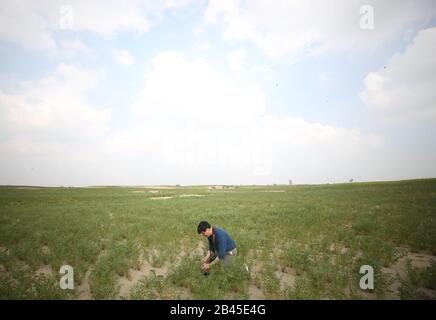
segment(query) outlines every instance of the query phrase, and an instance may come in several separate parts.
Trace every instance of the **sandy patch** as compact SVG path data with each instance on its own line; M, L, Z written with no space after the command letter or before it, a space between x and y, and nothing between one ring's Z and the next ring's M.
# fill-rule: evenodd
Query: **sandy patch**
M14 189L29 190L38 190L42 188L34 187L17 187Z
M340 244L332 243L329 248L330 253L331 252L334 252L344 254L348 252L349 250L349 248L345 247Z
M51 266L49 265L42 265L36 270L35 274L39 276L47 276L49 277L54 275L55 274Z
M249 267L250 272L253 276L262 272L263 270L263 269L262 265L254 263L250 268Z
M278 279L279 279L281 286L282 290L287 288L289 287L293 288L297 278L297 274L295 270L291 268L287 267L276 271L275 274Z
M0 276L9 280L15 285L17 284L17 280L13 278L12 274L7 270L6 269L1 263L0 266Z
M141 191L136 190L131 192L135 193L146 193L146 191L142 191Z
M46 253L46 255L50 253L50 249L47 245L43 245L45 246L42 246L41 250L45 255Z
M261 289L256 282L256 281L260 275L263 271L263 267L261 264L255 262L248 267L246 264L245 266L248 271L250 274L250 280L248 288L249 299L252 300L263 300L267 298ZM252 257L256 256L256 250L250 250L249 254L248 252L248 257Z
M165 200L175 198L172 196L162 196L160 197L151 197L148 199L157 200Z
M194 194L181 194L183 195L179 195L179 197L204 197L204 195Z
M183 258L189 256L182 245L182 248L176 256L172 260L172 262L175 266L176 268L181 263Z
M92 299L92 296L90 284L90 276L92 272L92 266L90 266L87 270L83 279L78 287L78 300L88 300ZM96 257L94 262L95 264L107 253L104 249L100 251L100 252Z
M436 257L430 254L426 253L416 253L408 252L407 254L400 258L393 264L391 266L382 268L382 273L387 276L390 283L386 295L386 299L393 300L401 299L400 298L399 290L401 286L401 280L407 280L408 274L408 270L407 265L409 260L412 268L416 269L423 270L431 266L432 261L436 261ZM425 288L418 288L419 291L430 292L432 293L429 295L434 297L434 292Z
M139 269L130 269L126 277L118 277L118 282L120 289L119 288L118 298L124 297L128 298L131 290L136 285L142 280L151 275L158 277L164 277L168 274L169 270L168 266L165 264L160 267L153 267L141 254L140 260L141 264Z
M149 190L149 192L153 194L158 193L161 191L155 190Z
M368 291L364 291L362 289L360 293L362 297L365 300L377 300L377 294L373 292Z
M0 246L0 254L6 254L4 255L9 256L9 250L7 248L3 247Z
M248 291L250 301L251 300L263 300L266 298L265 295L262 290L255 285L253 284L249 284Z
M408 254L405 259L410 259L411 261L411 266L414 268L424 269L430 267L432 262L432 261L436 261L436 256L432 255L428 253L408 253Z
M199 255L204 256L206 253L206 247L204 243L204 242L199 241L195 249L190 252L189 256L191 257L195 255Z
M89 278L90 277L92 268L89 268L85 274L84 278L83 278L81 283L78 288L78 299L81 300L90 300L91 298L91 291L90 287Z
M1 263L0 266L0 275L4 276L8 276L9 274L7 270L6 272L6 269Z
M179 287L178 290L179 296L181 300L192 300L194 299L192 291L188 288L184 287Z

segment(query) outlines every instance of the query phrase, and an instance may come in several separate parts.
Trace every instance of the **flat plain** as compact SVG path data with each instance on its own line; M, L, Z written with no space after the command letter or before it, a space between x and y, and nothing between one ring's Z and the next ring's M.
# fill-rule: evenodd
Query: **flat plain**
M436 299L436 179L404 181L313 185L233 186L214 188L207 186L155 186L60 188L24 186L0 186L0 299ZM225 229L237 241L238 255L233 266L226 270L218 266L206 277L200 271L200 261L207 247L207 240L197 234L196 227L202 219ZM68 264L74 269L74 290L61 290L59 268ZM370 265L374 271L374 290L362 290L359 286L362 265Z

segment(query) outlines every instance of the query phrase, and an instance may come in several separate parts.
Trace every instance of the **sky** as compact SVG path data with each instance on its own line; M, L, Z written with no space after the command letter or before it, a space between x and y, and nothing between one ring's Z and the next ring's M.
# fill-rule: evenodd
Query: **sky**
M47 0L33 1L1 0L0 5L0 185L79 186L104 185L142 185L271 184L307 184L397 180L436 177L436 2L429 0L332 0L328 1L240 0L67 1Z

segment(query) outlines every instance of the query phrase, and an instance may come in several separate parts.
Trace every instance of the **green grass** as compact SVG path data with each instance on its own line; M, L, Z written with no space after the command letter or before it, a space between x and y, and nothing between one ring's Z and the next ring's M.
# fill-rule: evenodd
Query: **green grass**
M84 188L37 188L0 187L0 299L79 299L79 288L88 270L91 299L118 299L120 277L129 278L129 270L141 268L141 255L153 269L167 268L164 277L149 273L134 285L127 298L138 299L250 299L249 285L254 283L261 289L266 299L361 299L367 297L358 287L360 266L367 263L375 269L375 296L383 299L389 282L381 269L391 265L407 250L423 251L436 255L436 179L392 182L362 183L303 186L244 186L237 189L210 190L205 187L181 187L173 189L161 189L151 194L150 189L129 187ZM207 278L199 272L200 252L195 251L200 241L206 245L206 240L196 234L197 223L206 220L227 230L238 243L238 256L234 265L226 271L217 266ZM419 287L435 290L435 264L424 270L409 270L399 290L399 297L406 299L422 298ZM75 290L61 290L58 285L59 279L58 270L64 263L74 267ZM277 274L278 270L295 270L296 278L294 286L284 286ZM54 273L47 276L36 276L35 272L43 265L50 265ZM246 271L245 264L251 268L256 264L263 270L256 276ZM157 196L174 196L167 200L151 200ZM198 194L204 197L178 197L182 194ZM182 251L187 254L180 258Z

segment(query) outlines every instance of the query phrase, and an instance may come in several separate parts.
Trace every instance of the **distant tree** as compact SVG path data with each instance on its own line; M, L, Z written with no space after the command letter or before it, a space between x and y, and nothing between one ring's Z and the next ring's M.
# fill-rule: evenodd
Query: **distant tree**
M289 180L289 185L292 185L292 180Z
M355 180L352 178L348 181L351 183Z

